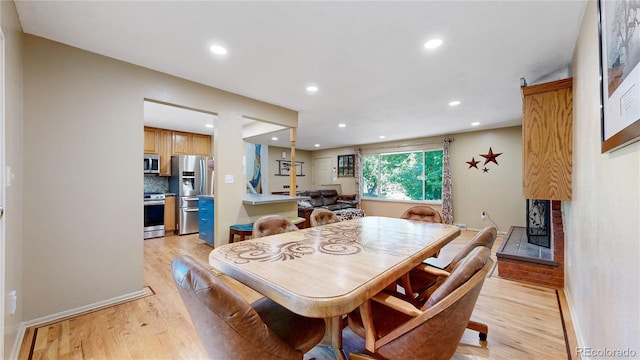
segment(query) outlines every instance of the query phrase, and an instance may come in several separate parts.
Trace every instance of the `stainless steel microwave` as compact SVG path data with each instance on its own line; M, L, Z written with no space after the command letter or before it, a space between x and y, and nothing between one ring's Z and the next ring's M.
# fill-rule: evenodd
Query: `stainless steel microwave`
M144 168L144 173L147 174L159 174L160 172L160 165L159 161L160 159L159 155L151 154L144 154L144 160L143 164Z

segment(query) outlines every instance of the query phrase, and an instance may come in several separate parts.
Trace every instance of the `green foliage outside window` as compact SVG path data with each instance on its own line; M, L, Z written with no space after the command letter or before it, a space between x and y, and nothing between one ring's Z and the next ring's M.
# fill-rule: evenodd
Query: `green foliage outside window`
M441 200L442 186L442 166L443 150L425 151L369 155L363 156L363 169L362 180L364 197L385 199L408 200Z

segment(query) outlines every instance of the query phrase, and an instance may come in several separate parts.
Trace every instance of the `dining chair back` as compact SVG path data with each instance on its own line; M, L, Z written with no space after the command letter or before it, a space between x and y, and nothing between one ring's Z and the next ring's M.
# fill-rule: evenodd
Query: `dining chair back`
M290 220L283 216L279 215L268 215L260 218L255 221L253 225L252 236L253 239L262 237L272 235L293 231L299 230Z
M188 255L182 255L172 260L171 267L174 280L204 348L211 359L303 359L303 355L322 340L325 330L325 320L306 318L293 313L265 297L250 304L235 292L218 277L213 275L209 270Z
M443 219L441 215L438 211L431 207L427 205L417 205L411 207L404 212L399 218L427 222L439 223L443 223Z
M339 222L340 220L335 213L327 209L319 208L314 209L310 216L310 223L311 227L334 223Z

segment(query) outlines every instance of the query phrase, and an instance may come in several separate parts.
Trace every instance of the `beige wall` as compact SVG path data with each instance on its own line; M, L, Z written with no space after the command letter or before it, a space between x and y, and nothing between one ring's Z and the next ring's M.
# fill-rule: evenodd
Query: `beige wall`
M605 154L600 153L600 137L598 33L596 3L590 0L587 5L574 56L573 68L574 84L574 115L573 200L563 203L566 239L565 259L566 289L571 305L571 312L580 345L597 350L612 349L631 349L640 355L640 269L638 265L640 252L640 143L635 143L617 151Z
M23 184L24 180L23 169L23 55L22 33L13 1L0 1L0 25L5 38L5 62L4 66L5 84L5 137L4 146L6 162L15 176L12 186L6 188L4 225L5 237L4 258L5 293L0 295L6 300L8 291L16 290L18 295L18 304L16 314L10 316L7 311L8 307L4 308L4 359L9 357L14 346L20 346L16 342L19 329L24 317L23 297L23 233ZM33 218L27 217L27 224L31 224Z
M274 192L289 191L289 189L282 186L289 186L289 176L277 176L278 170L278 160L284 160L291 161L291 149L272 146L269 146L268 167L268 172L269 193ZM312 161L311 152L303 150L296 149L296 161L302 161L302 171L304 176L296 176L296 183L299 191L309 190L311 187L312 175ZM282 151L286 153L286 159L281 158Z
M332 181L328 184L315 184L313 178L313 173L312 175L311 185L313 189L334 188L338 191L339 194L355 194L356 191L355 186L355 181L353 177L338 177L336 172L332 172ZM331 159L331 165L332 169L337 169L337 157L340 155L347 155L354 154L354 147L345 147L339 148L315 151L312 154L312 159L318 159L327 158ZM313 169L313 160L310 167Z
M491 224L490 219L496 224L501 232L507 232L510 226L525 226L525 200L522 194L522 143L521 126L457 134L453 135L455 141L451 143L451 166L454 203L454 222L465 224L471 229L480 229ZM495 153L502 153L497 159L498 165L491 163L486 166L490 170L486 173L474 168L469 169L467 162L473 157L477 160L485 160L480 155L488 152L490 146ZM480 215L483 210L488 212L489 218L483 221ZM483 169L482 162L477 166Z
M455 134L449 136L455 139L451 144L451 167L454 204L454 223L464 224L470 229L480 229L495 222L501 232L507 232L510 226L525 226L525 200L522 194L522 151L521 126ZM421 138L408 141L381 143L361 146L362 152L391 152L401 150L442 148L440 136L436 138ZM364 200L361 204L367 215L397 217L416 203L381 200ZM497 159L499 165L491 164L487 165L488 173L481 172L482 162L477 166L481 169L469 168L467 162L473 157L477 160L485 160L480 155L488 152L490 146L497 153L503 153ZM338 154L353 152L353 148L345 148L314 152L313 158L328 156L335 158ZM353 178L338 178L345 193L353 193L355 189ZM482 220L480 214L484 209L489 215L489 219ZM426 203L441 211L441 204ZM419 144L414 146L405 146L408 144Z
M240 199L244 191L242 168L243 142L241 138L242 116L261 119L287 126L297 126L297 112L239 96L36 37L25 35L25 80L24 128L25 154L24 212L30 224L24 230L24 253L28 255L23 274L24 298L24 319L31 320L136 292L142 289L143 242L141 238L143 218L141 199L143 181L139 161L143 144L143 99L148 98L219 114L214 141L214 155L216 159L216 242L228 239L228 227L244 211ZM234 175L234 184L224 184L224 175Z

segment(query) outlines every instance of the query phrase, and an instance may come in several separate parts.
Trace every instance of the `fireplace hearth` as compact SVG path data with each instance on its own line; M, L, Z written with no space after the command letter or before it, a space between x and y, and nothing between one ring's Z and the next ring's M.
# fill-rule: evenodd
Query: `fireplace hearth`
M527 203L527 221L524 227L512 226L504 238L501 245L496 254L498 262L498 273L500 277L508 279L557 288L562 288L564 284L564 233L560 201L554 200L546 206L546 212L551 215L544 220L549 245L543 246L531 243L531 239L538 242L543 235L542 219L537 219L538 215L544 215L544 208L536 208L535 221L529 222L530 209L535 205L544 207L544 204L532 203ZM528 225L533 225L528 229Z

